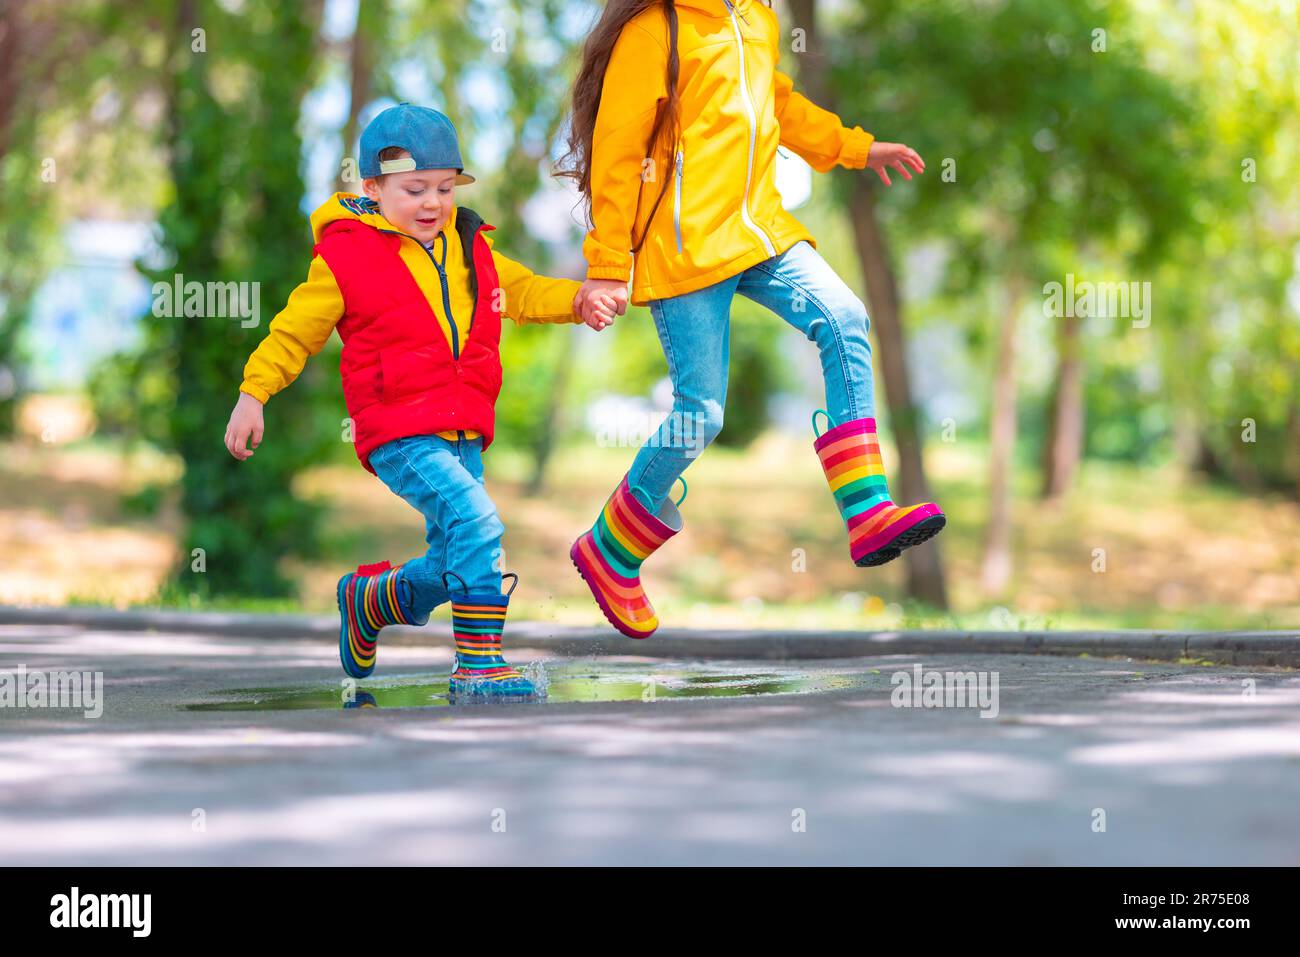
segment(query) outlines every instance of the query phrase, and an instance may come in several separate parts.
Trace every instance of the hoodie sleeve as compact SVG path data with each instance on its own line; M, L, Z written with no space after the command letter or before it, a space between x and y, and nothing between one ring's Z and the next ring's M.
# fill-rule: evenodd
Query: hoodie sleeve
M321 256L313 256L307 279L292 292L285 307L270 323L267 334L246 362L240 390L265 403L269 397L287 386L300 374L308 358L321 350L344 313L344 301L332 272Z
M605 71L599 107L592 138L590 162L591 208L592 229L582 244L588 267L587 278L628 280L632 265L632 236L648 142L660 101L667 96L665 77L668 49L641 24L629 21L617 38Z
M502 311L518 325L531 324L581 322L581 318L573 311L573 301L580 287L579 281L536 275L525 266L492 249L492 254L502 292Z
M802 157L817 171L826 172L838 165L860 170L866 166L868 153L874 137L860 127L846 128L837 115L818 106L794 90L792 78L775 70L775 114L781 128L779 141Z

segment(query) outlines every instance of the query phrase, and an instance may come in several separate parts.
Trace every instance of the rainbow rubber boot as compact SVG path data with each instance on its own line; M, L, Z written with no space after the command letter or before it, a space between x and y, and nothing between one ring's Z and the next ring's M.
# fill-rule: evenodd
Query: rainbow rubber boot
M577 539L571 548L570 557L608 621L618 632L635 639L647 638L659 627L658 619L641 583L639 566L654 552L683 527L679 507L686 496L684 479L682 497L675 502L668 501L653 515L630 490L626 474L608 500L592 528Z
M341 662L345 673L354 678L366 678L374 670L377 654L377 639L382 627L393 624L423 625L427 620L414 620L411 614L411 586L401 575L402 566L394 567L385 562L359 566L356 571L342 576L335 589L341 620L339 648Z
M460 598L452 597L452 620L456 649L456 662L449 680L449 695L452 701L506 699L524 699L541 697L534 684L506 662L502 655L502 635L510 597L518 583L518 576L512 572L502 576L515 578L510 591L504 594L468 594L464 581L453 572L444 573L444 585L451 594L447 579L453 577L460 581L463 594Z
M929 540L946 525L946 516L934 502L900 507L891 500L886 482L874 418L860 418L842 423L817 436L814 444L832 493L848 530L852 560L860 567L881 565L898 557L903 550ZM813 414L813 428L816 435L818 413L824 414L833 426L833 421L823 409Z

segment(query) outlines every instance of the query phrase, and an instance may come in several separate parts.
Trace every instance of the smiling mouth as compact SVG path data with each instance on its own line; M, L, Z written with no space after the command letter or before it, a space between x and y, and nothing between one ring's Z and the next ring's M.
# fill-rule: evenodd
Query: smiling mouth
M432 225L437 222L437 217L431 218L417 218L417 222L423 225Z

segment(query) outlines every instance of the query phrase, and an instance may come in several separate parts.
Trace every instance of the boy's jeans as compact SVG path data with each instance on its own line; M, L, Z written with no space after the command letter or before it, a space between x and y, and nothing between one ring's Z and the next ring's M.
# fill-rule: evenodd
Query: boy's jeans
M501 594L501 537L504 531L495 506L483 485L482 438L450 440L429 434L396 439L374 449L369 460L373 470L392 490L425 516L428 553L403 564L403 575L411 584L414 597L412 615L419 620L450 597L442 581L443 572L452 571L464 579L469 594ZM460 596L459 584L452 579L453 592Z
M864 305L808 242L800 241L783 253L713 285L694 292L648 303L669 367L675 402L671 413L639 451L628 473L628 487L643 489L643 505L656 513L683 471L722 429L728 377L730 310L736 292L772 310L818 345L825 382L827 408L835 424L874 415L871 351L867 333L869 321Z

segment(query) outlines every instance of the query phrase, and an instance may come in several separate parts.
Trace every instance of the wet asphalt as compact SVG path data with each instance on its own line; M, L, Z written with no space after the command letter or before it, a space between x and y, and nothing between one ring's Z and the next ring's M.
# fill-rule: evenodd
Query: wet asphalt
M0 864L429 864L1300 865L1300 673L1289 670L1082 657L934 654L776 661L557 655L518 647L510 658L547 686L546 702L453 707L445 698L450 648L409 643L382 647L375 675L348 688L329 640L112 630L73 625L0 624L0 672L100 671L103 677L102 715L70 707L0 706ZM904 699L905 681L934 681L956 672L983 680L984 699L927 698L922 687Z

